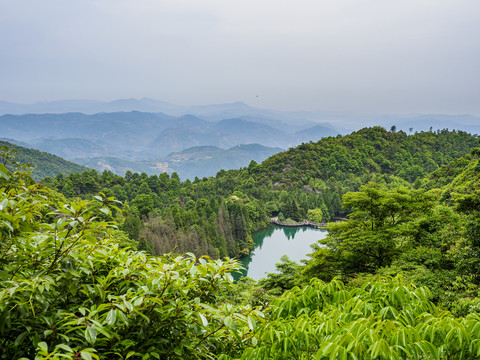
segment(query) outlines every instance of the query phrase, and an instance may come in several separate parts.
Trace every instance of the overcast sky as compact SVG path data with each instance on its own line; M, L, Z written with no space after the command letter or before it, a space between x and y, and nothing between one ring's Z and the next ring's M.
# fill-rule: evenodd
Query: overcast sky
M90 99L107 100L148 97L182 105L195 105L241 101L253 106L286 110L311 110L315 109L394 113L467 113L480 115L480 0L155 0L0 0L0 100L25 103L61 99Z

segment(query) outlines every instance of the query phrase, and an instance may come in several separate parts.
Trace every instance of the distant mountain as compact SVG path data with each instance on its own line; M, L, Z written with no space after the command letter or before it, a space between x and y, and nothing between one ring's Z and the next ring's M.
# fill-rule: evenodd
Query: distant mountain
M324 137L332 136L336 136L340 133L330 127L323 125L316 125L316 126L306 129L298 131L294 134L298 143L303 142L316 141Z
M231 143L231 145L236 145L244 143L260 143L266 146L270 146L289 147L296 142L293 138L282 131L274 128L268 125L258 123L239 118L235 118L231 119L224 119L215 124L214 129L216 132L225 134L225 141Z
M474 134L480 134L480 118L469 115L374 115L318 111L288 112L256 108L240 102L189 107L181 107L150 99L123 99L110 102L72 100L33 104L29 109L39 111L69 109L99 110L148 109L156 112L128 111L104 112L91 114L78 112L11 115L0 115L0 136L25 146L49 152L68 159L109 159L106 163L102 160L100 165L83 160L91 166L110 166L114 169L145 169L145 165L139 165L152 159L165 157L172 152L179 152L195 146L213 146L223 149L229 149L241 144L261 144L267 147L290 148L304 142L317 141L324 137L348 133L348 126L360 127L362 123L376 123L388 129L395 125L398 131L402 130L408 133L448 128L467 131ZM0 110L19 105L0 101ZM108 165L113 159L124 160L123 164ZM168 115L159 109L167 111L175 115Z
M150 144L150 153L157 155L164 155L173 152L177 152L193 146L205 146L207 145L220 146L222 138L222 134L204 133L187 128L181 127L176 127L174 128L169 128L161 132L159 136Z
M405 131L408 133L411 128L413 132L428 131L432 128L434 130L440 130L445 129L466 131L472 134L480 134L480 118L469 115L418 115L410 117L397 117L395 122L393 119L389 122L393 125L397 124L397 128Z
M217 146L225 149L241 144L261 143L266 146L286 148L297 144L296 138L272 126L238 118L225 119L217 122L211 122L192 115L185 115L178 118L160 113L148 113L134 111L130 112L102 113L90 115L79 113L8 115L0 116L1 136L25 142L31 147L50 152L69 159L93 157L113 157L133 161L145 160L153 157L164 156L172 152L177 152L193 146Z
M431 125L433 130L446 128L451 129L457 129L479 134L480 118L476 116L466 115L420 114L412 114L400 115L317 110L309 111L281 111L256 107L240 102L194 106L182 106L148 98L141 99L121 99L108 102L92 100L67 100L22 104L0 101L0 114L12 114L16 115L29 114L58 114L76 112L86 114L92 114L114 112L129 112L134 111L167 114L174 117L179 117L190 114L208 121L213 122L231 118L239 118L268 125L288 133L299 131L326 122L333 124L332 128L342 134L346 134L353 130L357 130L365 126L372 126L379 125L388 128L394 125L407 132L411 127L415 131L428 131Z
M111 157L106 157L75 159L75 162L100 171L107 170L111 171L119 175L124 175L126 171L139 172L144 172L150 175L166 172L170 174L175 171L179 175L181 179L193 179L196 177L212 176L222 169L227 170L241 168L247 166L253 160L259 163L272 155L283 150L279 148L266 147L258 144L250 144L248 145L239 145L226 150L220 148L215 146L197 146L186 149L180 152L175 152L161 158L145 161L129 161Z
M188 114L183 116L182 116L177 119L174 125L175 127L179 127L188 128L196 131L203 132L207 132L211 130L213 125L211 122L204 120L193 115Z
M69 160L72 160L78 157L97 157L108 153L115 152L114 148L103 145L99 145L94 142L87 139L77 138L65 138L61 139L42 139L32 144L32 147L38 150L48 152Z
M168 167L177 172L181 179L194 179L196 175L199 178L212 176L216 175L218 171L223 170L237 169L248 166L252 160L258 163L260 163L267 158L281 151L281 148L266 147L258 144L250 144L246 145L238 145L229 149L225 150L212 147L196 147L185 150L179 153L170 154L167 161ZM160 162L158 164L165 164Z
M185 107L147 98L141 99L121 99L108 102L92 100L65 100L46 102L39 102L32 104L23 104L0 101L0 115L7 114L19 115L28 114L42 114L46 113L55 114L78 112L86 114L94 114L104 112L128 112L132 111L149 112L160 112L172 114L179 116L188 112Z
M91 115L86 115L81 113L49 114L7 115L0 116L1 135L30 143L40 138L82 138L114 145L121 148L136 149L142 149L146 139L151 141L158 132L167 127L172 125L176 118L163 114L146 113L134 111L133 112L102 113Z
M118 175L124 176L127 171L141 173L145 172L150 175L159 174L157 173L164 172L154 168L156 163L152 161L131 161L117 158L113 157L107 157L103 156L101 157L83 158L79 158L73 159L74 162L82 165L96 170L100 172L106 171L110 171Z
M66 175L75 172L82 172L87 169L84 167L51 154L13 144L9 142L0 141L0 147L6 146L6 147L19 151L15 155L15 160L21 163L32 165L32 178L37 181L49 176L54 177L58 174L62 174Z

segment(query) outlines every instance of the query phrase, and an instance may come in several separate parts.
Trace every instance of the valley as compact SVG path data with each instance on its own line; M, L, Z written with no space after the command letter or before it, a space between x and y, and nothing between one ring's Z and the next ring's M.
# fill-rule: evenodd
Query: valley
M124 352L126 342L136 349L134 357L195 354L203 358L271 358L314 355L329 359L333 350L325 345L332 336L340 338L334 352L348 355L350 346L362 345L361 356L367 356L382 342L381 357L405 358L417 351L421 357L445 355L457 360L478 350L447 336L460 331L465 337L480 338L476 331L480 285L478 281L479 138L464 131L444 129L412 132L376 126L341 135L328 136L283 150L255 144L236 145L228 149L205 144L141 161L148 148L142 143L131 154L126 143L118 152L125 151L127 159L103 156L81 158L89 168L80 167L53 155L26 148L28 136L17 141L11 125L5 145L19 152L2 151L4 165L0 165L1 277L16 280L2 282L0 310L7 320L1 340L9 356L17 357L42 352L48 355L82 353L84 359L97 354L112 354L112 345ZM243 141L252 127L263 137L269 128L238 120L205 124L190 116L182 119L192 130L165 130L173 140L176 131L183 137L196 131L228 128ZM57 148L70 157L80 154L101 155L96 138L89 139L73 138L42 140L40 146ZM288 224L303 222L328 223L325 231L312 229L308 239L300 227L271 227L272 216ZM373 334L379 340L343 338L345 330L353 326ZM112 149L128 135L105 129ZM396 333L415 333L417 340L406 340L400 349L396 344ZM192 340L187 342L183 335L164 333L165 320ZM36 183L17 161L33 163ZM127 120L122 124L141 140L143 130L133 133L134 120ZM438 330L437 340L424 325L424 316ZM47 329L70 329L61 339ZM168 138L149 134L158 147ZM375 330L396 323L392 334ZM156 336L143 336L146 326L156 332ZM406 325L401 320L406 314L416 314ZM36 293L29 309L22 305ZM360 304L366 311L348 310ZM326 322L334 327L323 334ZM332 222L338 216L349 221ZM364 323L367 315L374 323ZM272 338L271 325L277 329ZM71 125L81 129L76 120ZM297 324L310 324L308 329ZM154 121L143 113L146 121Z

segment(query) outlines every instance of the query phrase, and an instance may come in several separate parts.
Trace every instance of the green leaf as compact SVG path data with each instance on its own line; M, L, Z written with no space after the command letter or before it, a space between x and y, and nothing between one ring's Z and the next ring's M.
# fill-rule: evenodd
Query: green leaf
M68 346L69 345L64 344L63 344L56 345L56 348L60 348L66 351L73 353L73 349Z
M15 346L19 346L23 341L28 334L28 331L24 331L26 332L21 333L16 339L14 343Z
M6 198L1 201L0 202L0 211L2 211L8 206L8 202L9 202L7 198Z
M232 330L236 330L236 326L233 320L230 316L228 316L224 318L224 323L226 327Z
M250 329L250 330L254 331L255 325L256 327L256 323L253 317L249 316L248 315L247 322L248 320L248 325Z
M111 309L108 313L106 317L106 321L108 325L113 326L115 325L117 316L117 312L116 309Z
M200 313L199 312L199 316L202 322L204 327L207 327L208 325L208 321L204 315Z
M102 207L104 208L101 208L98 210L108 216L109 215L111 215L110 209L106 207Z
M48 351L48 347L47 343L43 342L40 342L37 344L38 348L39 348L43 350Z
M81 354L82 359L87 360L93 360L93 359L92 355L88 352L84 351L81 351L80 356Z
M85 330L85 337L88 343L92 344L92 345L96 342L97 334L95 328L96 327L90 326Z
M1 164L0 165L0 177L2 177L7 180L11 179L10 178L10 176L8 174L9 172L5 165Z

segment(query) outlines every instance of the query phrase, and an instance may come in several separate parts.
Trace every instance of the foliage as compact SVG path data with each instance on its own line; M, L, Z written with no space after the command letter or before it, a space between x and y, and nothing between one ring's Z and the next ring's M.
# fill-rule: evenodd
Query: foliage
M399 359L477 359L480 353L480 339L479 314L473 314L463 318L455 318L450 312L442 311L429 301L430 293L427 288L415 286L405 282L400 278L393 279L378 279L348 291L340 281L335 280L327 284L315 279L307 287L289 290L271 303L269 316L258 331L258 345L245 350L242 359Z
M312 143L288 152L279 172L274 171L268 179L266 173L273 160L237 171L221 172L214 178L181 183L176 174L155 176L127 173L124 178L105 172L101 175L93 171L45 180L65 195L82 199L68 200L37 184L11 161L0 169L0 358L63 359L138 358L315 359L472 359L480 357L478 218L480 214L479 161L470 155L438 170L423 181L420 177L448 159L459 155L472 138L461 132L420 133L409 137L402 133L375 128L318 143L328 149L337 147L332 158ZM190 247L198 254L211 253L215 258L246 253L251 243L251 232L268 223L268 217L280 214L300 220L317 208L329 216L350 214L350 220L329 225L329 237L315 245L310 259L303 267L285 257L277 267L280 271L256 284L246 281L234 286L230 273L239 267L233 260L211 260L187 252ZM356 147L363 152L382 155L362 164L359 170L351 160L341 154ZM137 244L125 238L139 236L138 247L166 254L173 248L182 255L168 254L157 258L129 249ZM122 210L112 196L129 202ZM315 158L307 150L313 146L322 156ZM115 229L114 219L122 219L121 230ZM313 278L307 286L296 287L309 278ZM441 174L448 174L450 181L443 183ZM334 276L338 275L349 282L345 285ZM319 168L307 167L318 160ZM284 293L272 300L273 292ZM414 151L427 151L414 157ZM316 173L321 167L327 175ZM305 150L305 158L296 155ZM342 194L344 209L340 209Z
M281 262L276 264L276 273L268 273L265 278L259 280L258 283L259 287L269 290L269 294L280 295L286 290L293 288L295 286L300 285L300 265L294 261L290 259L287 255L284 255L280 258Z
M88 359L211 358L221 353L235 356L253 340L253 325L262 314L252 308L235 306L226 301L225 297L232 285L231 271L238 269L238 263L231 261L210 261L193 255L153 257L120 247L111 228L115 225L100 219L115 209L115 200L102 195L89 202L85 200L63 203L52 202L48 193L31 183L26 174L19 172L9 173L4 165L0 165L0 346L2 359Z
M323 209L317 208L315 209L311 209L307 211L307 219L311 220L315 222L320 223L324 220L324 214L322 210Z
M45 178L49 176L53 177L59 174L67 175L73 172L83 172L86 168L84 167L51 154L13 144L0 140L0 148L3 152L11 150L15 151L15 157L17 161L26 164L30 164L32 167L32 178L37 181Z
M247 253L252 244L249 240L253 231L269 226L269 217L299 221L308 218L308 211L318 209L322 210L322 220L327 221L336 216L346 216L349 208L342 208L342 196L349 191L357 191L360 186L372 181L388 188L407 186L442 165L467 153L472 145L477 144L476 138L463 132L451 131L423 132L408 136L402 131L394 132L378 127L363 129L346 136L324 138L316 143L304 144L273 156L260 164L252 162L249 166L239 170L220 171L213 177L181 182L176 174L163 174L150 176L128 172L123 178L105 170L102 175L90 170L83 173L47 179L43 182L71 198L78 196L89 200L99 191L128 203L135 211L126 213L121 227L128 233L132 240L142 243L142 248L151 250L156 254L191 251L198 256L207 255L213 258L237 257Z
M430 196L423 191L400 188L389 190L382 189L376 184L370 183L360 188L360 192L350 192L344 195L343 199L344 207L352 210L349 221L329 224L327 237L318 243L326 246L326 249L315 249L321 253L312 256L314 260L309 262L305 271L307 273L323 272L322 267L330 268L326 262L333 261L342 275L349 276L359 273L372 272L379 268L390 265L402 250L402 243L397 240L404 224L412 220L420 214L427 215L433 205ZM326 253L331 253L330 258L322 256Z

